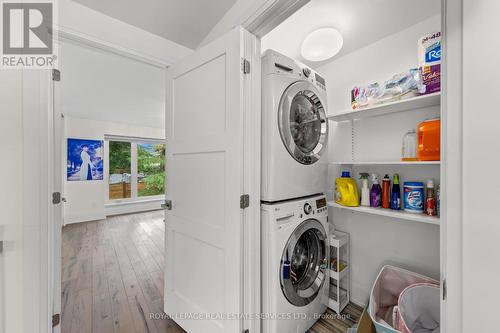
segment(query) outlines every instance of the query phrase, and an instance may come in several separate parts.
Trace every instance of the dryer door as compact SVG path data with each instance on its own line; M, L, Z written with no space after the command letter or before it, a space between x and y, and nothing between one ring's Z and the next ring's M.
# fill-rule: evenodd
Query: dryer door
M289 302L296 306L304 306L310 303L315 299L324 283L327 278L326 274L327 264L327 236L324 228L320 222L314 219L308 219L300 224L293 232L288 241L282 255L280 269L280 279L282 291Z
M311 83L304 81L300 81L294 83L287 88L280 100L278 116L278 121L281 138L287 150L294 159L299 162L306 165L313 164L319 160L326 147L328 132L328 122L324 108L324 104L319 97L316 89Z

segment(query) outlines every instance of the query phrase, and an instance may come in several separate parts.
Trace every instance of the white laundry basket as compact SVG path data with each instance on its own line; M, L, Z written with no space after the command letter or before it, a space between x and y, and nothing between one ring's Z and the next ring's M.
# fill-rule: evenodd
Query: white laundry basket
M398 301L398 305L394 311L394 327L404 333L440 333L440 287L434 284L424 283L420 283L407 287L401 294Z
M398 313L394 311L397 307L400 295L408 287L417 284L431 284L439 287L439 282L435 280L419 274L400 268L388 265L382 268L374 283L370 296L369 311L370 316L375 326L377 333L402 333L394 327L394 315Z

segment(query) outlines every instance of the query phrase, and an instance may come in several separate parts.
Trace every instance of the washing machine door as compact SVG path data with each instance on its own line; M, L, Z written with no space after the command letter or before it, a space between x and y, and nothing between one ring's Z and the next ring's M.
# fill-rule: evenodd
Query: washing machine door
M327 277L326 273L327 265L327 236L324 228L320 222L314 219L308 219L300 224L294 231L288 240L281 259L280 272L280 277L281 287L284 295L289 302L296 306L304 306L312 302L317 296Z
M287 150L294 159L300 163L307 165L313 164L319 160L326 147L328 132L328 122L323 103L320 98L315 87L309 82L303 81L299 81L290 85L285 91L280 100L278 115L278 121L281 138Z

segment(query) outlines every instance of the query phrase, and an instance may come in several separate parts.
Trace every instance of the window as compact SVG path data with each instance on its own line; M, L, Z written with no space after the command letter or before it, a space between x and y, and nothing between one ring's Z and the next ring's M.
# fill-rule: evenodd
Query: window
M137 143L137 167L138 171L137 184L137 192L139 197L156 195L160 195L164 193L165 175L165 144Z
M139 199L143 200L149 197L162 196L165 190L165 151L166 147L164 141L156 140L107 137L108 147L108 161L109 165L108 188L108 201L133 201Z
M112 200L118 199L131 198L131 142L109 141L109 199Z

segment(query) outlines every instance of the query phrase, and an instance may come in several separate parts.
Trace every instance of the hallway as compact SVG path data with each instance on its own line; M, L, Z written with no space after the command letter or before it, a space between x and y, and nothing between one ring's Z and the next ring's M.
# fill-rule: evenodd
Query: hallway
M163 313L163 276L164 262L163 249L164 235L163 214L162 210L144 213L116 216L100 221L74 224L63 227L62 302L62 333L80 332L85 333L103 333L118 332L122 333L163 332L185 332L171 320L154 320L149 318L150 313Z

